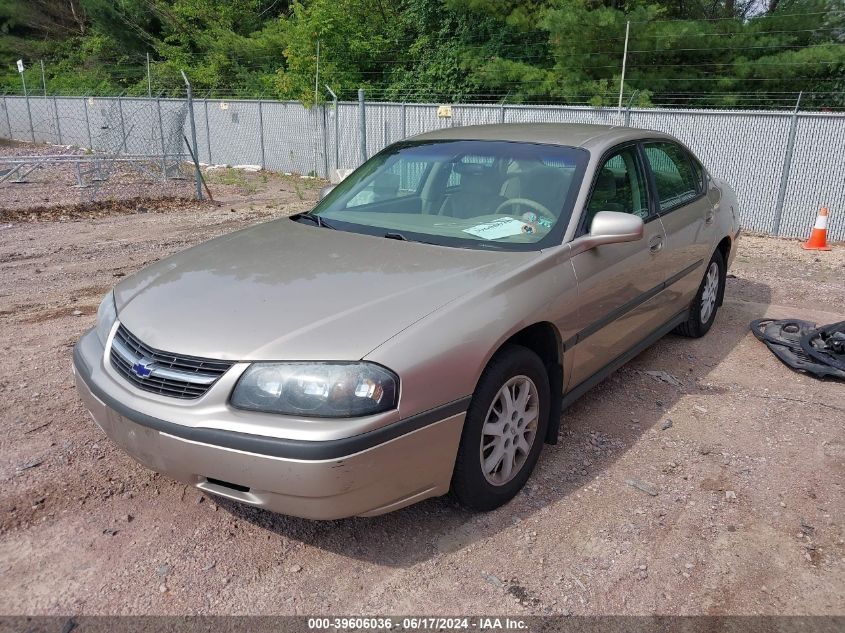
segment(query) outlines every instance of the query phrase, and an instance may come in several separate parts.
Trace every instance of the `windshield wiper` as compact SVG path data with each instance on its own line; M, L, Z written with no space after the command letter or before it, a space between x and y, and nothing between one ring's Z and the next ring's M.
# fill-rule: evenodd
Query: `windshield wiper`
M398 232L387 232L382 236L387 239L392 239L400 241L414 242L419 243L433 245L440 245L435 242L409 238L403 234Z
M331 229L335 230L336 228L324 220L321 216L308 213L299 213L292 217L295 221L299 221L301 219L305 219L315 223L319 227Z

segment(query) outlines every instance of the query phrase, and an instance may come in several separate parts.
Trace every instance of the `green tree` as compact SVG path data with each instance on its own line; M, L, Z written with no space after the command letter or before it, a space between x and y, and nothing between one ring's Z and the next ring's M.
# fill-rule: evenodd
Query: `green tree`
M49 92L145 94L147 89L146 54L151 55L153 91L183 95L180 69L188 73L197 94L290 98L312 103L320 42L320 81L348 100L362 86L371 100L530 102L616 106L619 96L626 23L630 24L624 99L639 105L751 107L790 106L800 90L808 107L845 107L845 12L840 0L724 0L683 2L664 0L0 0L0 91L20 92L20 81L13 62L20 57L27 61L27 83L34 88L41 85L37 59L45 59ZM317 99L326 98L321 84L317 85Z

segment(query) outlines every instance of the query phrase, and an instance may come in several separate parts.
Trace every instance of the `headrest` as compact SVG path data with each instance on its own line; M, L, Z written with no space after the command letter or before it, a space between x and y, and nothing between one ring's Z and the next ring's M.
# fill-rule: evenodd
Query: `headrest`
M461 175L461 190L466 193L470 192L477 193L496 193L490 174L486 173L467 173Z
M561 192L568 190L571 179L571 173L565 173L558 169L551 167L540 165L520 173L516 173L509 177L502 189L502 195L508 198L523 197L535 199L539 201L552 203Z

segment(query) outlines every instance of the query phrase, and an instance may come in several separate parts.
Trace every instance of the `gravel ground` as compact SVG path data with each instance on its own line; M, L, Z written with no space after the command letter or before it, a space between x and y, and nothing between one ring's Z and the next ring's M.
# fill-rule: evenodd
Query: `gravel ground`
M845 603L845 431L845 386L791 372L747 331L749 320L765 315L831 322L845 318L845 247L819 254L802 251L797 242L744 235L716 324L704 340L667 337L587 394L565 414L561 443L547 447L526 490L507 506L488 514L469 514L448 498L434 499L383 517L319 523L289 518L217 500L144 469L110 443L88 417L74 391L70 370L71 346L92 323L99 298L120 277L169 254L228 231L312 205L318 183L275 178L248 183L249 195L225 195L221 206L183 206L166 211L36 223L0 223L0 481L0 611L9 614L462 614L842 614ZM682 386L669 385L645 372L658 370L672 374Z

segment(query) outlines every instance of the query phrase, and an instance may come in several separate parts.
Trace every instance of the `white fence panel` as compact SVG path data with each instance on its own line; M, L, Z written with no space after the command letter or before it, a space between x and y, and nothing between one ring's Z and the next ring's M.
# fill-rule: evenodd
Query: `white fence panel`
M653 110L636 110L631 113L631 126L657 130L672 134L688 145L711 173L731 184L737 193L741 223L746 229L768 233L772 226L784 156L787 146L789 117L782 114L735 112L731 114L700 112Z
M767 233L772 232L793 112L636 109L620 113L614 108L484 104L453 104L451 117L438 117L438 104L367 103L365 107L367 156L371 156L392 143L431 130L469 125L538 122L619 125L626 121L630 125L674 134L691 148L713 174L728 181L737 191L742 224L746 229ZM273 170L325 176L331 168L355 168L361 161L360 109L357 102L340 102L336 113L330 104L307 109L297 102L210 99L194 101L198 157L202 163L237 165L250 164ZM29 113L25 97L5 96L0 103L0 136L17 140L73 145L111 153L185 154L183 134L190 136L184 99L49 97L29 97ZM845 115L830 113L799 113L781 220L780 235L805 238L821 205L831 208L829 238L845 241Z
M782 235L808 237L820 207L825 206L832 210L829 217L828 236L838 240L845 239L845 117L798 115L795 143L784 203L780 231Z

